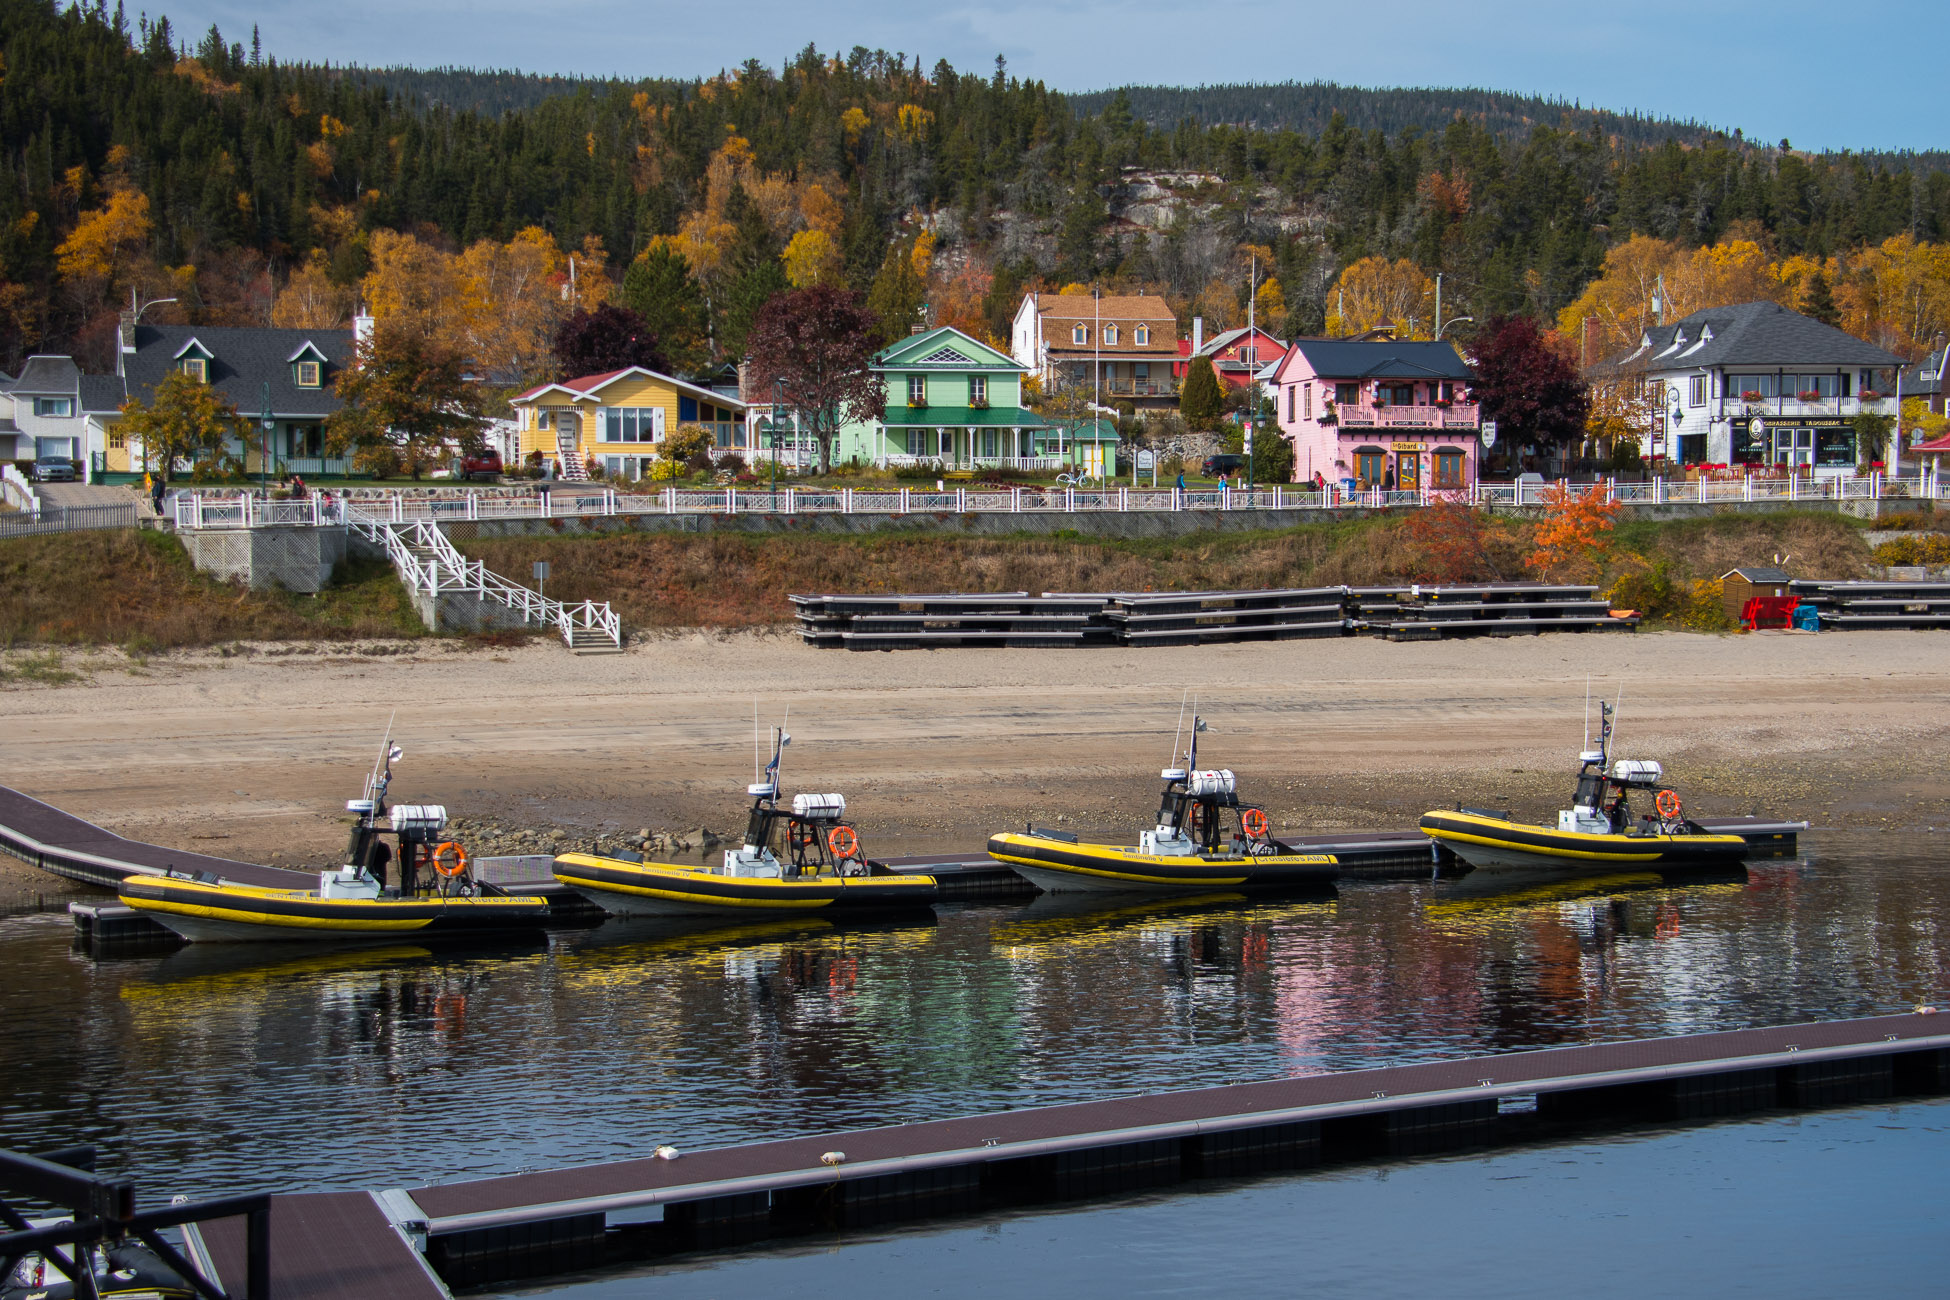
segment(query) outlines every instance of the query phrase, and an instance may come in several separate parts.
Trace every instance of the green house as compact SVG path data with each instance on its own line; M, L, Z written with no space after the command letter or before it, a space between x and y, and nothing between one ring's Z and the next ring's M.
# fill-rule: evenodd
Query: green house
M931 464L944 469L1086 469L1101 476L1115 474L1116 433L1106 425L1074 431L1055 425L1022 405L1022 379L1025 368L1006 355L951 327L941 327L904 338L878 353L871 368L886 383L886 409L880 421L845 425L834 448L836 460L888 466Z

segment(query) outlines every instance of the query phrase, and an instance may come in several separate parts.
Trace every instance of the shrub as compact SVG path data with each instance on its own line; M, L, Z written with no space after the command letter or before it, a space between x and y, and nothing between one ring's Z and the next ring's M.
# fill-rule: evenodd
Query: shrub
M1874 548L1873 557L1877 563L1885 565L1924 565L1935 566L1950 565L1950 536L1938 533L1923 533L1907 535L1884 542Z

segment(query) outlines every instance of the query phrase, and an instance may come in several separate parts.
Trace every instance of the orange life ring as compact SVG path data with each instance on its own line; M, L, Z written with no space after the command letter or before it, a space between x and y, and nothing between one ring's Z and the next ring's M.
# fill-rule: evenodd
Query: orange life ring
M1267 833L1268 820L1263 810L1256 808L1246 808L1241 815L1241 826L1247 835L1254 838L1262 837Z
M445 841L436 847L432 860L434 868L441 877L454 878L465 874L468 868L469 860L467 853L462 845L454 841ZM450 864L447 856L450 850L454 855Z
M1673 820L1679 818L1682 808L1682 803L1676 791L1669 789L1659 790L1655 798L1655 806L1660 816L1668 820Z
M828 845L837 858L846 859L853 857L858 852L859 844L857 833L850 826L835 826L828 834Z

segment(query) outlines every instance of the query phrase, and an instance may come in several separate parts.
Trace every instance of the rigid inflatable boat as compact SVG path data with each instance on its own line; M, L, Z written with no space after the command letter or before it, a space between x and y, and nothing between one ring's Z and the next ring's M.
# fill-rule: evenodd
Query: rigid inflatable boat
M1666 782L1661 763L1648 760L1608 760L1613 710L1602 702L1598 748L1582 751L1573 808L1561 811L1556 828L1512 822L1506 814L1468 808L1429 812L1420 819L1420 829L1476 869L1494 871L1548 867L1577 872L1613 872L1638 869L1671 870L1728 868L1743 861L1752 850L1741 836L1711 833L1685 816L1680 795ZM1629 801L1635 792L1650 795L1654 811L1635 818Z
M1233 771L1197 769L1197 737L1206 724L1195 715L1183 761L1163 770L1161 801L1154 828L1140 833L1136 847L1084 842L1076 835L1030 826L1022 833L994 834L987 843L988 854L1047 892L1222 891L1277 889L1324 885L1341 873L1335 856L1300 852L1270 836L1265 809L1238 801Z
M317 889L293 889L233 884L212 873L139 875L122 880L119 899L191 942L358 941L471 937L541 928L549 911L545 898L513 895L472 878L466 853L458 843L440 840L447 818L442 805L386 806L385 795L400 748L389 746L367 782L365 797L346 803L355 818L345 866L320 873ZM388 888L388 866L398 857L393 887ZM397 856L384 837L391 834L397 843Z
M724 852L720 862L691 865L648 861L636 854L569 853L556 856L553 876L614 915L640 917L752 915L764 911L803 912L926 908L938 893L934 876L898 873L865 857L856 827L845 820L846 800L838 793L794 796L789 809L779 805L779 765L790 735L775 728L771 760L759 780L746 788L753 801L741 845Z

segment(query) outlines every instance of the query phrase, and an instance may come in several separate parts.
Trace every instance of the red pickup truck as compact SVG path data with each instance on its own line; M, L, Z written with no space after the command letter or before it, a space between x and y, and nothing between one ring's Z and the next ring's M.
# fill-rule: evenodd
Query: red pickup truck
M488 448L472 454L464 453L453 461L452 470L455 477L462 479L472 479L476 477L498 478L504 471L502 459L498 451Z

